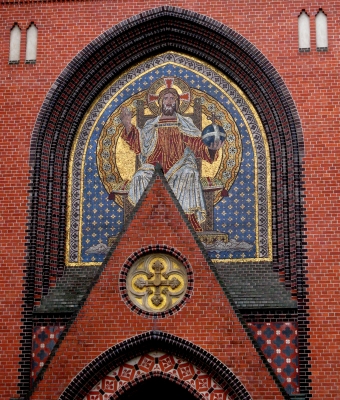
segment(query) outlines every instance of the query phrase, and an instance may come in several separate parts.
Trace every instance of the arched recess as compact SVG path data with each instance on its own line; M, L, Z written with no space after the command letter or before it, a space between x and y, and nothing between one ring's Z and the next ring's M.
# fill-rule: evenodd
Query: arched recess
M66 191L69 156L74 137L81 121L88 108L104 87L129 66L135 64L149 56L167 50L176 50L199 57L219 69L243 90L259 114L268 139L271 156L273 220L273 251L274 267L282 273L288 286L296 290L296 270L301 253L300 240L301 224L299 218L300 212L302 137L300 122L291 96L281 77L267 59L243 37L220 23L204 16L169 6L151 10L119 24L100 36L79 53L60 75L48 94L37 119L31 141L32 189L30 240L30 264L34 270L35 280L35 298L37 302L64 269Z
M273 66L251 43L231 29L212 19L194 12L170 6L164 6L147 11L120 23L98 37L76 56L60 75L48 93L38 116L32 136L30 159L32 171L31 190L30 222L27 246L28 250L27 288L25 294L24 321L29 321L32 314L32 306L39 303L41 298L64 270L68 166L72 144L78 128L87 110L101 91L117 76L131 66L150 56L170 49L200 58L221 71L241 88L260 116L269 143L272 176L273 268L279 272L287 285L302 303L304 298L302 263L301 163L303 148L302 130L294 103L285 84ZM25 325L22 365L29 366L30 332ZM22 380L22 388L29 386L28 378Z
M118 376L118 380L111 378L114 385L106 394L111 394L120 393L124 393L133 385L155 376L171 380L176 380L185 388L199 398L212 392L214 387L215 394L227 394L230 400L242 399L243 400L252 398L240 381L229 368L208 352L188 341L164 332L150 331L131 338L107 350L86 366L71 382L61 395L59 400L83 400L96 385L113 371L117 371L111 376ZM188 373L181 373L181 364L184 370L188 370ZM123 375L124 384L118 384ZM202 386L206 386L207 382L210 386L205 390ZM123 368L128 369L127 373L123 373ZM138 368L134 368L133 363L137 364ZM106 389L101 388L100 394ZM198 381L192 383L193 378ZM203 385L198 384L201 379ZM159 352L159 358L155 353ZM129 363L130 359L134 361Z
M146 379L138 383L120 396L120 400L131 400L143 398L147 398L150 400L158 400L161 392L163 400L168 400L178 398L185 400L203 399L205 398L189 385L186 385L183 381L175 380L171 375L159 373L155 376L150 376L151 379Z

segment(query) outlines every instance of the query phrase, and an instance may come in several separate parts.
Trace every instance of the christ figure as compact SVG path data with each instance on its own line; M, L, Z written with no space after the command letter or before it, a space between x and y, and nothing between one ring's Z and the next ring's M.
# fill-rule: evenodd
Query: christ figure
M132 151L138 155L141 166L132 178L128 195L128 199L133 205L137 203L153 175L154 167L158 162L162 167L165 177L190 221L196 231L202 231L201 224L205 221L206 212L202 188L196 158L200 158L210 163L216 161L218 149L223 145L220 140L215 141L209 148L204 144L201 138L201 132L194 124L191 118L183 116L179 112L180 96L175 88L166 88L160 92L159 97L160 115L147 121L142 129L138 128L131 124L132 114L128 108L123 108L120 117L125 129L122 134L122 138L126 141Z

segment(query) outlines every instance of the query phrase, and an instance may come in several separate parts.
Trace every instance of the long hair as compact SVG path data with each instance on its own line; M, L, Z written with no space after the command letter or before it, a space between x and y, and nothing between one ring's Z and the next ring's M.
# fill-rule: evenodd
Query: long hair
M165 95L169 93L173 94L175 97L176 98L175 103L175 112L178 113L179 113L180 98L178 93L176 89L172 88L164 88L159 94L159 112L161 113L163 109L163 100Z

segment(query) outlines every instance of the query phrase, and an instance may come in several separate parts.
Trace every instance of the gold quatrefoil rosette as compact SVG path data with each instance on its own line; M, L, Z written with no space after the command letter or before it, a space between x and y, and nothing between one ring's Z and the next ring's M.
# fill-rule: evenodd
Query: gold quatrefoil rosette
M129 270L126 279L126 287L127 295L131 303L147 313L154 313L165 312L175 307L181 303L187 291L188 283L188 278L186 269L180 261L170 255L164 254L154 254L142 257L135 262Z

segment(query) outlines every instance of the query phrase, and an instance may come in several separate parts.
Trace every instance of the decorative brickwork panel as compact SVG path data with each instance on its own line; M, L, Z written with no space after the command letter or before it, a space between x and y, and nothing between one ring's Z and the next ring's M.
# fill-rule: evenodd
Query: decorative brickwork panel
M236 398L235 395L231 394L229 389L224 389L210 376L194 365L175 356L159 352L153 352L133 359L112 371L103 379L85 396L83 400L110 400L119 399L120 395L128 391L132 384L134 386L146 379L152 379L152 377L160 377L174 381L194 394L200 399L211 400L232 400Z
M31 380L34 381L38 375L41 369L44 365L54 347L58 340L65 327L57 325L58 326L50 325L48 326L38 326L34 327L33 332L32 360Z
M288 323L272 322L270 323L248 323L248 325L251 329L258 344L286 390L290 394L295 394L299 393L298 357L297 336L297 323Z

